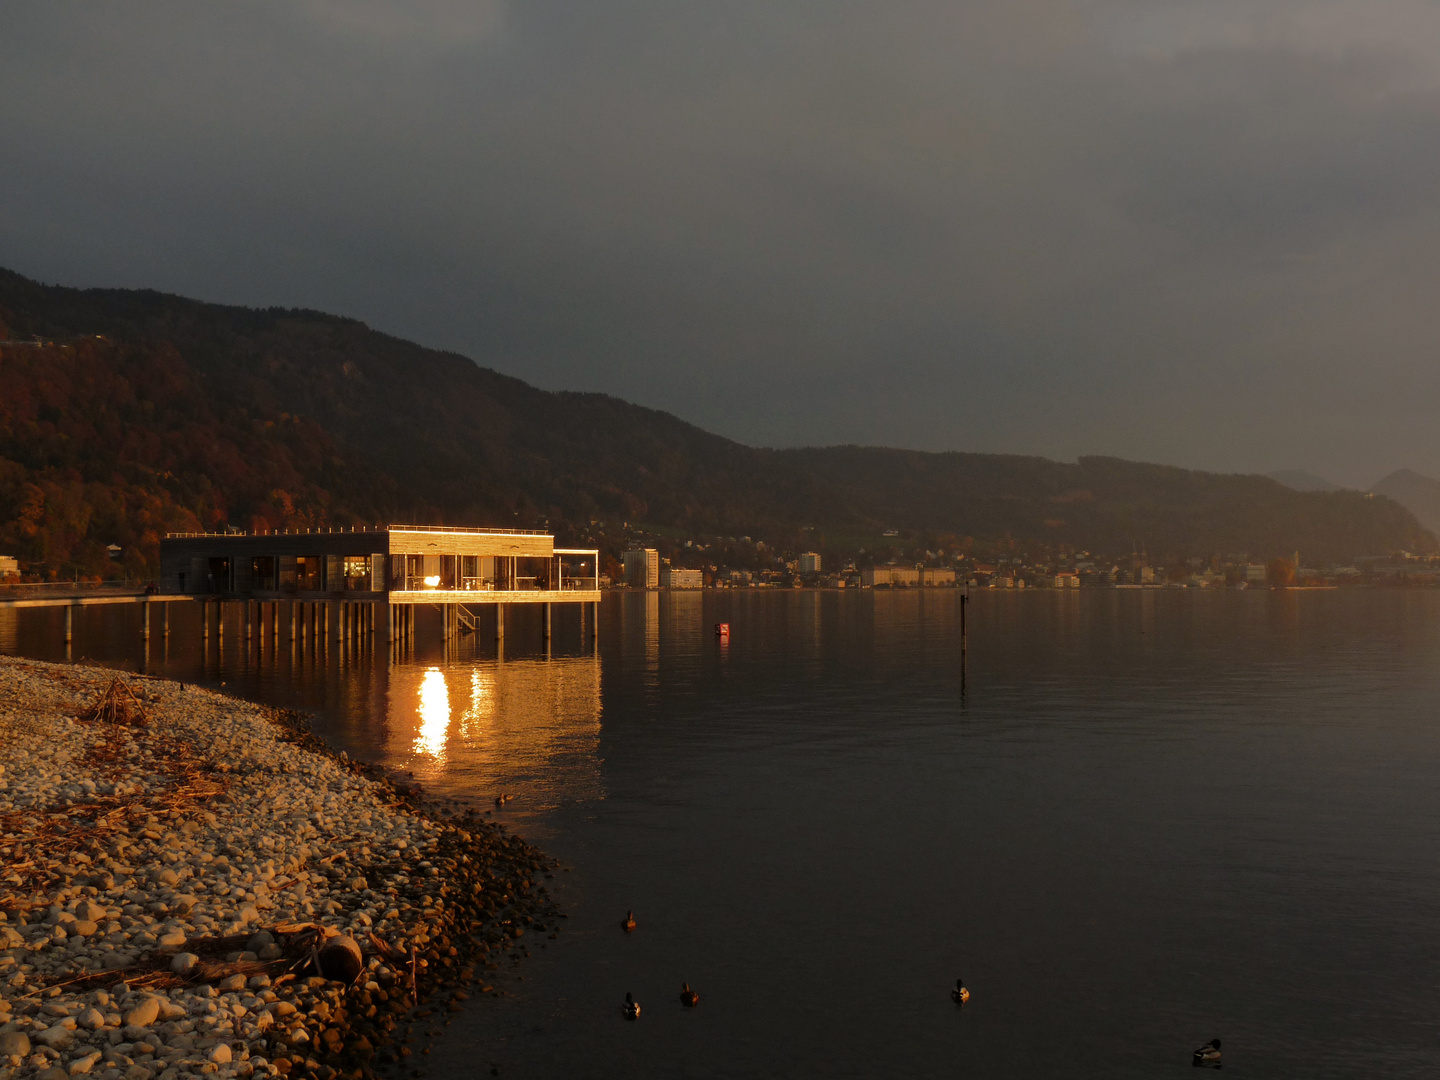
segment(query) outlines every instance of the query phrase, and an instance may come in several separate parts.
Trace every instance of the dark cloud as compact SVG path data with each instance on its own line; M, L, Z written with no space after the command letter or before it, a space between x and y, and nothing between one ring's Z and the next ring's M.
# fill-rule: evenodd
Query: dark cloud
M549 386L609 390L746 440L772 444L848 441L1070 455L1096 452L1240 471L1299 467L1362 484L1401 464L1440 474L1428 405L1440 390L1435 286L1440 266L1440 16L1420 3L1274 0L1196 4L997 0L968 3L546 3L318 1L246 5L9 3L0 28L0 262L37 277L79 284L145 285L228 302L332 309Z

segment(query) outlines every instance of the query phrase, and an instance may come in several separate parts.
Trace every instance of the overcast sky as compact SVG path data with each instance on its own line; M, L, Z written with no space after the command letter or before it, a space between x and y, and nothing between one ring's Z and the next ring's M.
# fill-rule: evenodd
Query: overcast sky
M1419 0L1179 0L938 0L924 3L442 0L106 5L8 1L0 9L0 265L61 284L152 287L225 303L320 307L551 387L607 391L758 445L869 443L1071 457L1094 452L1233 472L1302 467L1362 487L1401 465L1440 476L1440 6Z

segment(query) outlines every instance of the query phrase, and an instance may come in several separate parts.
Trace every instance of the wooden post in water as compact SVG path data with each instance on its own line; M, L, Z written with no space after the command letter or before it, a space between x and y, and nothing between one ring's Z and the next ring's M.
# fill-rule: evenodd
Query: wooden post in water
M967 658L968 646L967 620L968 592L968 584L962 587L960 601L961 660L961 694L963 699L966 692Z
M144 641L148 642L151 636L150 615L150 602L148 597L141 601L142 605L142 637Z

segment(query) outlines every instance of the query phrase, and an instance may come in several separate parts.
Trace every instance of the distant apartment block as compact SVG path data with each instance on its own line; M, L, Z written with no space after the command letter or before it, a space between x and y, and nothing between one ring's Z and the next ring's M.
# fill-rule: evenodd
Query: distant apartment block
M1264 582L1267 577L1267 568L1265 564L1261 563L1253 563L1245 565L1245 578L1247 582Z
M18 576L20 571L19 566L18 559L12 556L0 555L0 579L12 576Z
M1080 578L1077 573L1061 572L1054 575L1044 582L1051 587L1059 589L1080 587Z
M646 588L657 588L660 584L660 568L658 550L649 548L635 548L623 553L623 565L626 584L631 587Z
M954 568L942 568L888 565L866 568L861 571L861 585L868 587L925 587L952 586L957 582Z
M879 566L866 568L861 571L862 586L870 587L912 587L920 585L920 570L912 566Z
M703 572L698 569L683 569L666 566L661 568L659 584L663 587L673 589L700 589L704 587Z
M819 574L822 569L822 560L820 554L813 552L808 552L800 554L798 570L802 574Z

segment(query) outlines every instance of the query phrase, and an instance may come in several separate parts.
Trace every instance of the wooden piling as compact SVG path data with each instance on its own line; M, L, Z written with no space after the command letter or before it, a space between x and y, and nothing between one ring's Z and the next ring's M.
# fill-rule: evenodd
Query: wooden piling
M968 590L961 591L960 603L961 668L961 693L963 698L966 692L968 640L967 625Z

